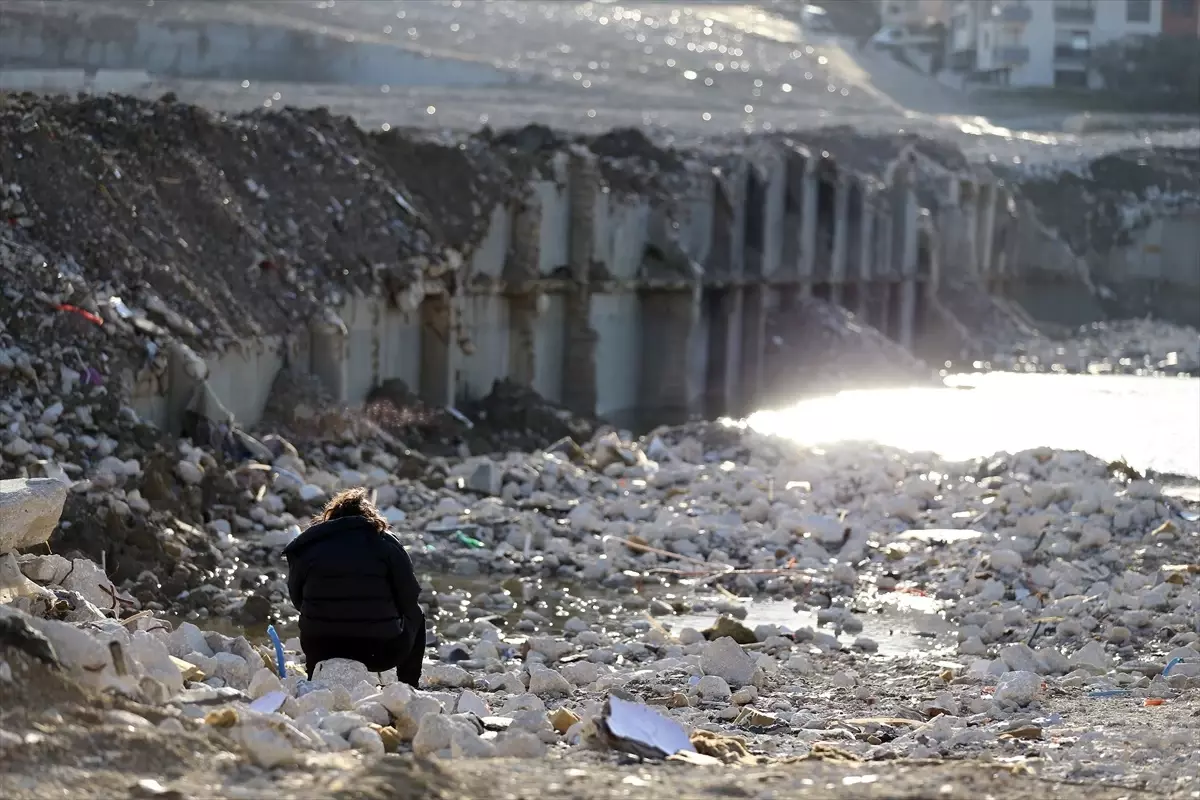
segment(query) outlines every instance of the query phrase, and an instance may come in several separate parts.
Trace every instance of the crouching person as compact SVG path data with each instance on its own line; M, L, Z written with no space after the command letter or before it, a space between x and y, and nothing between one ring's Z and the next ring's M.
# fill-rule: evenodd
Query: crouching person
M289 569L288 584L291 601L300 613L300 638L310 680L318 662L335 658L356 660L375 673L396 667L399 680L416 688L420 678L425 645L425 618L418 604L420 588L407 552L372 503L365 488L341 492L329 502L311 526L284 549Z

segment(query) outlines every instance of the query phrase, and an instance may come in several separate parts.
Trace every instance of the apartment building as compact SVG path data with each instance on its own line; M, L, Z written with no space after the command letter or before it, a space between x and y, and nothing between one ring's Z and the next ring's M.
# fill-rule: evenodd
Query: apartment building
M1098 79L1088 64L1092 49L1111 41L1132 36L1157 35L1163 31L1164 4L1174 0L966 0L956 4L951 17L948 62L951 69L976 76L979 80L1017 87L1099 87Z

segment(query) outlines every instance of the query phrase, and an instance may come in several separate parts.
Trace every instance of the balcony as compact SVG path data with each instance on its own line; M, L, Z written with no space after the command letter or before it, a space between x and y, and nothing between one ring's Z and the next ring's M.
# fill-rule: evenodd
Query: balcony
M1058 23L1088 25L1094 24L1095 19L1095 8L1091 6L1073 5L1064 5L1056 4L1053 13L1054 21Z
M1032 8L1024 3L1014 2L1002 2L992 4L990 19L997 22L1025 24L1032 19Z
M1054 62L1060 65L1064 64L1071 65L1084 65L1090 58L1091 53L1090 49L1082 49L1070 46L1060 45L1056 45L1054 49Z
M993 52L993 60L998 65L1008 67L1023 66L1029 62L1030 50L1028 46L997 46Z

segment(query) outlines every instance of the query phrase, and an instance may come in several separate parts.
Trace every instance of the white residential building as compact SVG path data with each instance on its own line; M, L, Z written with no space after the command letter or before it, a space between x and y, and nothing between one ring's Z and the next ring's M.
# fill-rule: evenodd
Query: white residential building
M948 41L948 64L956 71L976 74L982 79L1015 87L1099 87L1098 79L1087 66L1092 49L1111 41L1132 36L1159 34L1162 29L1162 0L967 0L957 4L953 13Z

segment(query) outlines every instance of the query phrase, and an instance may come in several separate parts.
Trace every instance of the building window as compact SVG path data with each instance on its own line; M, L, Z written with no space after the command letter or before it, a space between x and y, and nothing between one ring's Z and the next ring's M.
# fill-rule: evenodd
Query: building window
M1168 6L1171 13L1181 16L1192 16L1196 11L1196 0L1167 0Z
M1065 23L1077 23L1092 24L1095 20L1095 9L1094 0L1055 0L1053 17L1056 22Z
M1088 57L1090 50L1090 35L1089 31L1058 29L1055 33L1054 55L1056 59L1064 59L1075 60Z
M1149 23L1151 20L1151 4L1150 0L1126 0L1126 17L1128 22L1135 23Z

